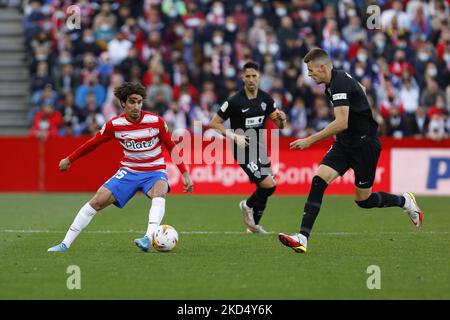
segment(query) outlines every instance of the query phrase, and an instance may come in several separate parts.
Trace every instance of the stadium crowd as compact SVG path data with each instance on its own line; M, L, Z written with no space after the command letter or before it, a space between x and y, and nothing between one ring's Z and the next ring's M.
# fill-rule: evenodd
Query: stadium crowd
M450 130L450 0L375 1L371 0L293 0L289 1L239 0L220 1L202 0L156 0L76 1L80 13L80 28L69 29L70 14L66 10L75 1L53 0L29 0L24 6L27 50L31 82L30 134L42 137L93 134L109 119L122 111L113 96L113 88L125 81L138 81L146 85L148 97L144 109L160 114L172 128L192 128L193 121L201 121L205 127L224 100L241 86L238 70L247 60L254 60L261 65L260 87L271 94L277 105L289 115L289 124L281 133L287 136L304 137L325 127L332 119L332 108L323 93L323 86L316 85L308 76L302 58L314 46L322 47L330 53L335 67L344 69L365 86L375 119L380 125L380 134L395 137L425 137L436 140L448 138ZM380 24L374 29L368 29L366 9L371 3L381 7Z

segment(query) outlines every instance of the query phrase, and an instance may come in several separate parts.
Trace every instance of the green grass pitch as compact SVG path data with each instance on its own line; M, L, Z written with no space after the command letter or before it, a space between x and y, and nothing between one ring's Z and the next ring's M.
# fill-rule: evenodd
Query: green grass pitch
M222 299L275 299L292 300L315 299L450 299L450 199L445 197L418 197L419 204L424 211L424 227L417 232L405 213L398 208L364 210L357 207L350 196L326 196L309 243L307 255L298 254L280 244L275 232L295 233L298 229L305 197L272 196L261 224L273 233L267 236L246 234L238 204L240 196L212 196L170 195L167 200L166 213L163 223L173 225L180 234L180 243L172 253L142 253L133 243L134 238L142 236L148 219L149 200L142 195L137 195L121 210L112 206L99 213L66 253L48 253L47 248L60 242L80 207L90 198L93 194L0 194L0 299ZM79 266L81 289L69 290L66 284L70 275L66 269L72 265ZM379 266L381 289L367 289L367 280L372 275L366 271L370 265Z

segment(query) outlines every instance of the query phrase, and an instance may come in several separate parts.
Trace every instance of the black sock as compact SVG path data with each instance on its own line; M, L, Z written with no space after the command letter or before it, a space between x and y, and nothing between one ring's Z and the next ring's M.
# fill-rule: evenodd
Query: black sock
M378 207L378 208L391 207L403 207L405 203L405 199L403 196L399 196L383 192L371 193L370 197L365 200L361 201L355 201L359 207L366 209Z
M258 225L261 219L267 204L268 197L273 194L276 188L277 187L269 188L263 188L257 187L256 191L255 191L247 201L246 203L249 207L253 208L255 224Z
M300 232L303 235L308 238L310 234L315 221L320 210L321 205L322 201L323 195L328 185L322 178L318 176L314 176L311 186L307 201L304 207L304 211Z

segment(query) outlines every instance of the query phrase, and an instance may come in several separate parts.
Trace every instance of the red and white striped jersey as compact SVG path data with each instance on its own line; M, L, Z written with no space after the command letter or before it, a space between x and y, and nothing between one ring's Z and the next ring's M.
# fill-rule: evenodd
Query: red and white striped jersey
M165 169L166 167L164 159L162 146L164 146L170 153L175 146L167 127L163 119L157 115L152 113L143 111L139 120L135 122L128 121L124 113L109 120L95 136L77 149L67 157L71 163L86 154L92 151L99 145L112 139L116 139L122 147L124 155L120 163L122 167L137 171L153 171ZM177 165L182 174L186 169L183 163Z

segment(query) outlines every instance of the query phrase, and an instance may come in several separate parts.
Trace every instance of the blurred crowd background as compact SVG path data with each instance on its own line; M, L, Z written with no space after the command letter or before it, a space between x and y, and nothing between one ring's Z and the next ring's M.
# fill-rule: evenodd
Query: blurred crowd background
M155 0L79 1L43 0L26 2L24 6L29 72L31 78L30 135L40 135L44 129L46 135L74 136L94 134L110 118L121 113L121 108L113 95L113 88L125 81L137 81L146 86L148 95L144 108L162 116L171 128L192 128L193 121L200 121L205 127L224 100L241 88L240 69L247 60L259 62L261 69L260 88L270 93L278 105L289 116L289 124L280 134L287 136L304 137L325 127L333 118L332 107L323 94L323 87L312 83L302 59L312 47L320 46L330 53L335 67L344 69L366 87L374 117L380 125L380 134L397 138L415 137L439 140L448 138L450 130L450 0L375 1L353 0L331 1L296 0L288 1L238 0L222 1L200 0ZM373 3L381 7L380 28L371 30L367 28L367 7ZM67 7L77 4L81 13L80 29L70 30L67 25Z

